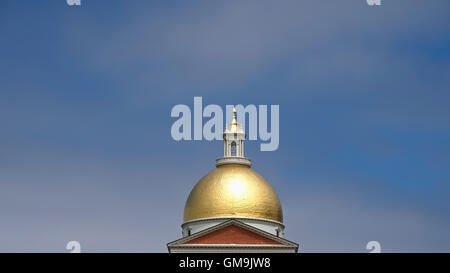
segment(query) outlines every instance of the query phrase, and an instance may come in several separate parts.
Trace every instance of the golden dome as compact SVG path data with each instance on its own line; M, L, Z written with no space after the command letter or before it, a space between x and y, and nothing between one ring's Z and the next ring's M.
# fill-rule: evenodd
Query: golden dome
M249 167L244 165L231 164L220 166L203 177L195 186L187 199L184 211L184 222L203 218L226 217L242 217L266 219L282 223L283 221L281 204L277 195L271 185L260 175Z

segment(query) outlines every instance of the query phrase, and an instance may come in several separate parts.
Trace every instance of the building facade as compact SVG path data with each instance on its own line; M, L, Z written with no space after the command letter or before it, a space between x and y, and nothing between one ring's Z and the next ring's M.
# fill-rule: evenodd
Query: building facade
M193 188L186 202L182 227L182 238L167 244L170 253L212 252L283 252L290 253L297 252L299 245L285 239L282 208L280 201L275 191L266 179L251 169L251 160L244 156L244 144L246 135L237 122L236 111L234 108L232 122L225 129L223 136L224 142L224 157L216 159L216 169L204 176Z

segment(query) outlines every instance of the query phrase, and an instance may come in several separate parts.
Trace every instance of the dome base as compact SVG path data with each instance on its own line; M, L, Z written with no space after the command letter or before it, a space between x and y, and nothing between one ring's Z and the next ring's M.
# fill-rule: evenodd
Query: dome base
M279 237L284 238L284 225L279 222L269 220L256 218L238 217L217 217L215 218L208 218L198 219L186 222L181 225L182 229L182 233L183 237L189 236L198 232L219 224L231 219L236 219L244 223Z
M251 167L251 160L247 158L243 157L225 157L217 159L216 160L216 167L232 164L243 165L250 167Z

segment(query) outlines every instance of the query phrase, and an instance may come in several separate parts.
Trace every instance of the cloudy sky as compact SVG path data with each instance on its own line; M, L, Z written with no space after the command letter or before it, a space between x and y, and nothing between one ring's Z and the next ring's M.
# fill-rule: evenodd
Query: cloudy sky
M379 240L383 252L414 251L450 251L450 2L446 0L383 0L380 7L368 7L365 0L221 1L119 1L83 0L80 7L68 6L65 0L5 0L0 2L0 252L64 252L67 241L79 240L83 252L167 252L166 244L180 237L184 204L191 189L202 176L215 168L215 159L223 155L221 141L173 141L169 131L175 119L170 117L171 108L179 103L193 107L193 96L202 96L204 104L280 105L280 147L274 152L259 152L260 141L247 142L246 155L253 160L253 168L271 182L282 202L286 228L286 238L299 243L302 252L366 252L367 241Z

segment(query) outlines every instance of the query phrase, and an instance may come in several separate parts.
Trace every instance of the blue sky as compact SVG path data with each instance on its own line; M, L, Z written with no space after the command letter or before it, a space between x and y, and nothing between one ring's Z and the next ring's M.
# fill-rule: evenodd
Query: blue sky
M322 1L118 1L82 0L82 7L70 7L63 1L5 0L0 5L0 251L64 252L67 241L79 240L84 252L166 252L166 243L180 237L184 203L194 184L214 166L223 149L220 141L173 141L170 135L172 107L177 104L193 105L193 96L202 96L204 104L280 105L280 146L276 152L259 152L259 141L247 142L246 155L253 160L253 168L265 177L277 191L283 206L287 238L300 244L300 252L345 251L364 252L367 241L379 240L383 251L450 251L450 107L450 22L448 1L384 0L381 7L368 7L364 0Z

